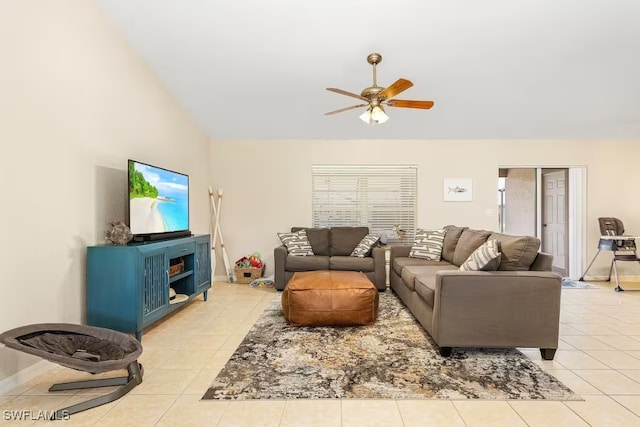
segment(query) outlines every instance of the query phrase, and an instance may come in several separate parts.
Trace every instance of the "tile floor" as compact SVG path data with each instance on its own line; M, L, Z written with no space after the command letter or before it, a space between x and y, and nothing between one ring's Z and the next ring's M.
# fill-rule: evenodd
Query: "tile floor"
M560 402L556 401L336 400L251 401L229 402L200 400L210 383L275 294L272 289L253 289L246 285L214 283L207 302L198 299L143 333L144 352L141 358L145 371L144 382L121 400L72 416L70 421L8 421L0 416L0 425L113 426L320 426L324 427L341 426L542 426L640 426L640 292L615 293L610 283L595 283L599 289L563 289L559 350L554 361L541 361L538 349L521 349L524 353L583 397L584 401ZM54 382L75 380L89 375L61 367L55 368L0 397L0 415L6 410L50 410L88 399L86 394L98 394L106 390L72 391L53 394L46 390ZM627 289L640 289L640 284L627 284Z

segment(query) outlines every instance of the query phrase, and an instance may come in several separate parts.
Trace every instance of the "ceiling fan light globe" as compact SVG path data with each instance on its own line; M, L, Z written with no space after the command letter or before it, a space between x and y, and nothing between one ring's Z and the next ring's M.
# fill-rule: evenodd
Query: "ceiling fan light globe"
M371 119L379 124L381 124L385 122L389 119L389 117L380 106L376 106L372 108L371 115Z
M365 122L365 123L370 124L372 120L372 117L370 109L366 109L364 113L359 116L360 119Z

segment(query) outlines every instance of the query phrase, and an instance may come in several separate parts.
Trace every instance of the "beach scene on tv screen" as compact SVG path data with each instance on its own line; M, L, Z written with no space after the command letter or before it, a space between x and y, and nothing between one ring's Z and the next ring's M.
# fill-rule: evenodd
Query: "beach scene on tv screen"
M144 234L177 231L189 229L188 196L188 176L136 162L129 161L129 204L130 226L132 234Z

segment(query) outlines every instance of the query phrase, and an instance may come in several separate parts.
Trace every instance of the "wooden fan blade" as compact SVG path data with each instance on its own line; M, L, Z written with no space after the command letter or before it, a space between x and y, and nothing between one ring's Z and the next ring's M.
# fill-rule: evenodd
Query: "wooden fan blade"
M340 89L334 88L325 88L329 91L348 96L363 100L363 101L370 101L366 98L360 95L345 91Z
M370 104L359 104L361 105L356 105L348 107L333 111L325 113L325 115L330 115L342 112L361 107L367 106Z
M434 106L434 101L426 101L404 100L399 100L396 99L392 100L386 101L386 105L391 107L412 108L425 109L429 109Z
M410 81L403 78L399 79L391 85L386 88L378 94L378 97L381 98L389 99L411 87L414 84Z

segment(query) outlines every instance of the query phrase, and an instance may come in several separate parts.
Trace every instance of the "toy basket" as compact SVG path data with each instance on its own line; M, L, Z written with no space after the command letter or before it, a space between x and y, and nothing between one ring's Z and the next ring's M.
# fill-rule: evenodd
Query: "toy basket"
M184 269L184 260L181 258L179 258L179 261L172 260L171 262L174 263L169 266L169 276L173 276L181 273Z
M249 267L250 268L244 267L240 268L236 266L234 269L236 277L237 283L247 284L263 276L265 265L261 268Z

